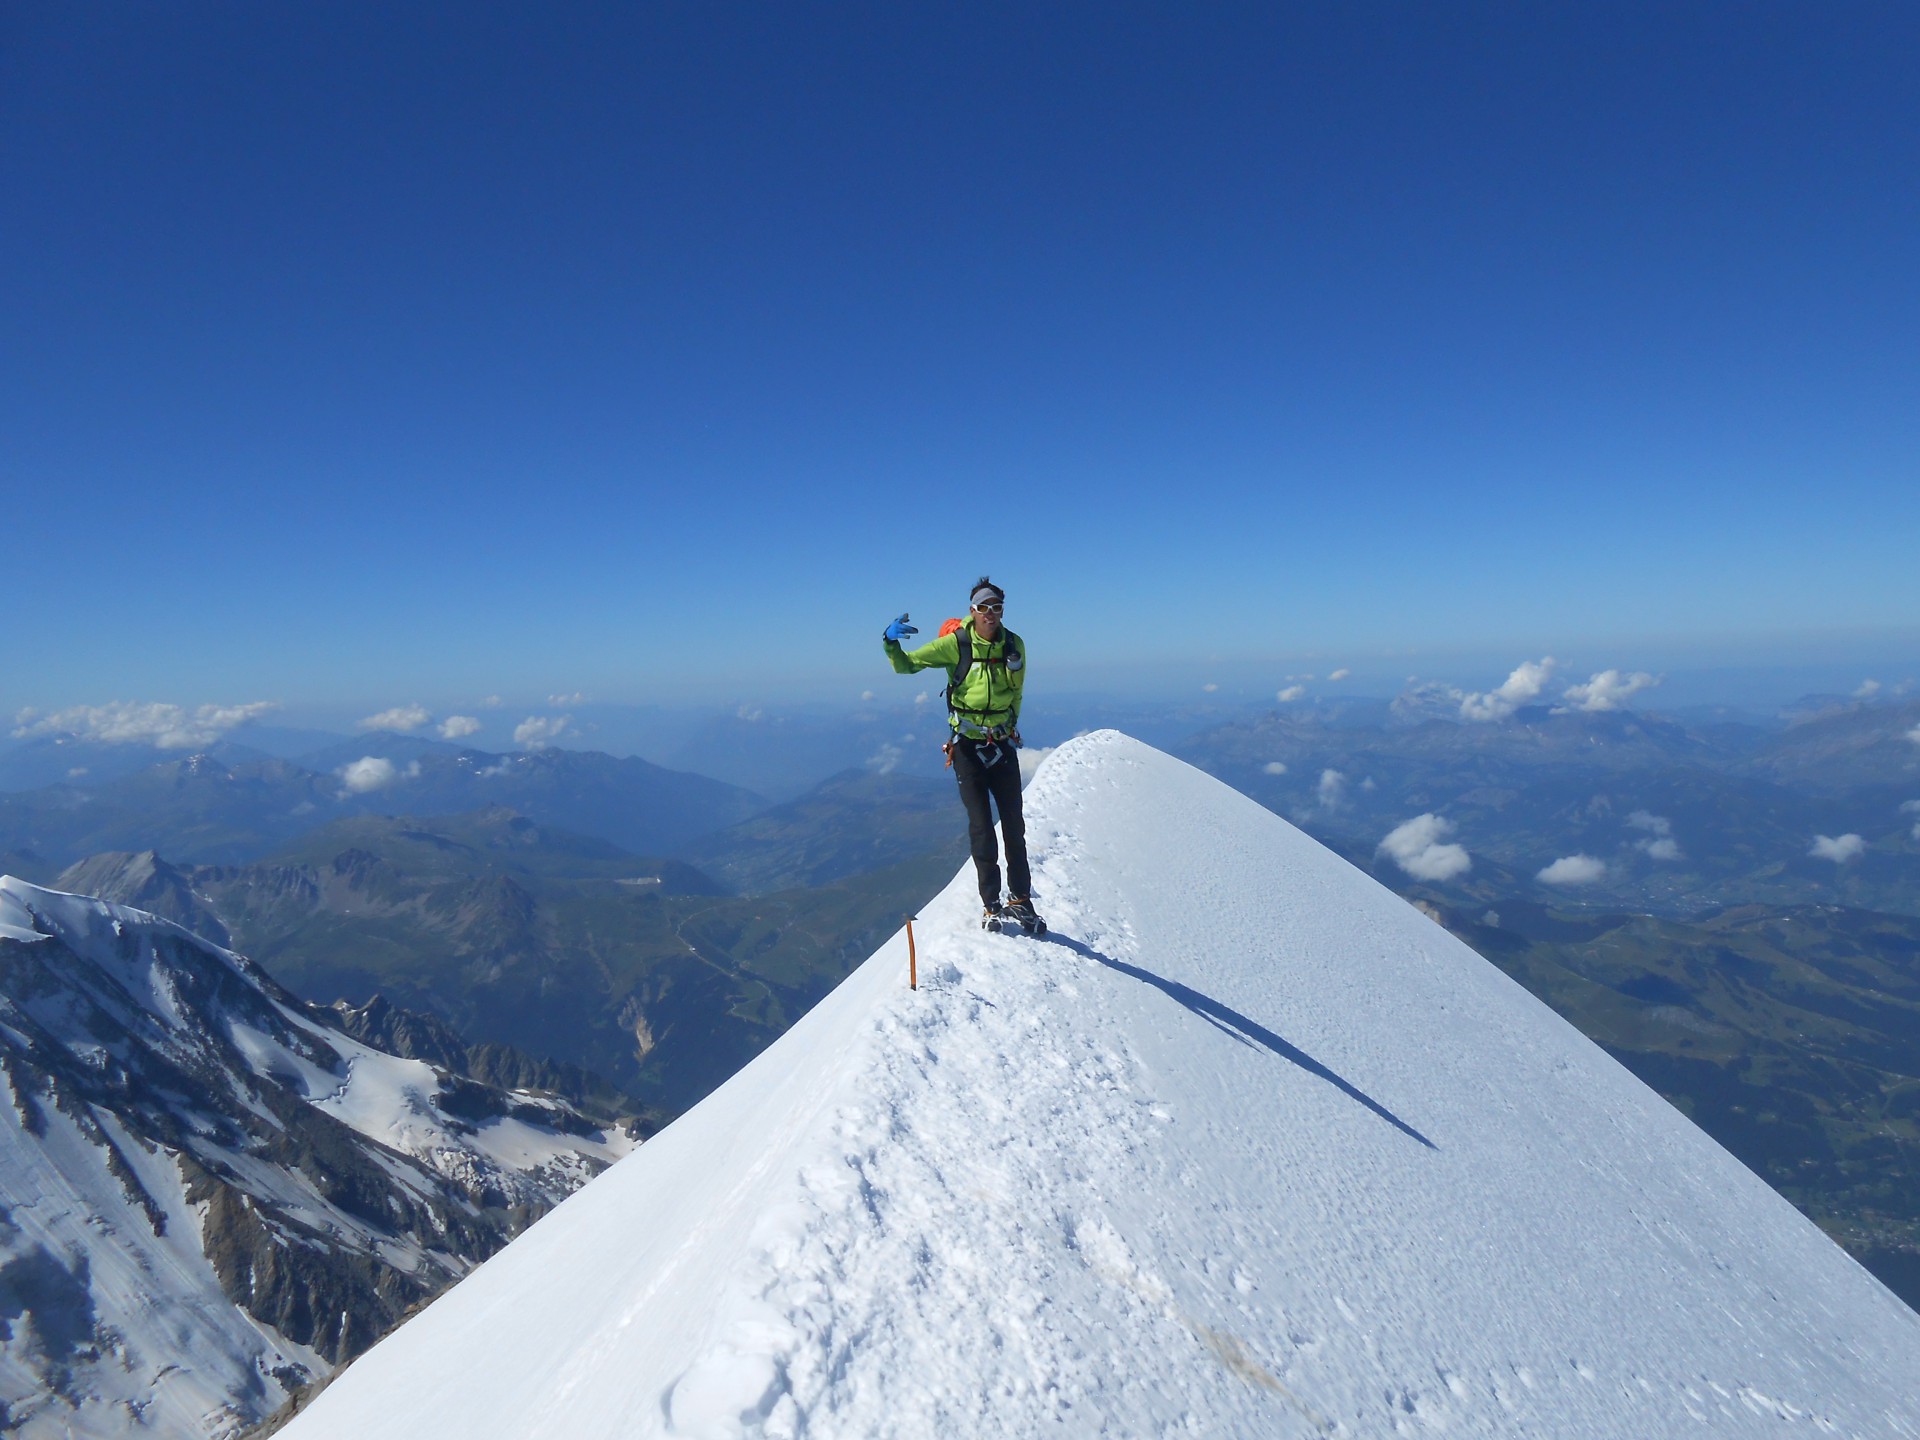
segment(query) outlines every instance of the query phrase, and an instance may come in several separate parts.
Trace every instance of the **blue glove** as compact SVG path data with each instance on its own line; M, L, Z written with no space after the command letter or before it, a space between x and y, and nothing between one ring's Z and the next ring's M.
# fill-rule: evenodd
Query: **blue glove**
M884 639L897 643L907 637L918 633L918 629L907 622L909 617L904 611L899 617L888 625L884 633Z

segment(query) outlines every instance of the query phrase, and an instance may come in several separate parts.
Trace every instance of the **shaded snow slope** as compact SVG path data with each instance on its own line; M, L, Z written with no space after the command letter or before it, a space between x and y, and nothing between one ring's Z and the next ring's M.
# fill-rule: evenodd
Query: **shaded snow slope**
M0 878L0 1433L25 1437L149 1435L174 1440L231 1436L272 1412L292 1386L325 1373L503 1243L525 1223L634 1147L624 1130L600 1131L551 1098L497 1091L363 1044L327 1022L332 1012L302 1006L249 962L148 913Z
M907 991L905 938L896 938L754 1063L360 1360L283 1433L291 1440L596 1440L640 1436L878 1437L1095 1435L1656 1437L1920 1434L1920 1321L1812 1225L1627 1072L1441 928L1287 824L1207 776L1111 731L1056 751L1027 794L1041 903L1059 934L1052 942L982 934L965 872L921 916L922 990Z

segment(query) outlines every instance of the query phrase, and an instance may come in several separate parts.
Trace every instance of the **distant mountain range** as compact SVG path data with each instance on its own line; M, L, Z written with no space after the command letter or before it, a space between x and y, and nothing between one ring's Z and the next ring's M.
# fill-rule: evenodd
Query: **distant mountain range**
M1563 713L1537 706L1484 725L1378 709L1371 714L1288 709L1203 732L1177 747L1178 754L1276 810L1398 886L1426 884L1462 902L1511 896L1685 915L1732 904L1836 903L1920 915L1920 843L1909 803L1920 798L1920 703L1853 705L1774 732L1722 724L1696 728L1642 712ZM1376 849L1397 826L1422 814L1434 815L1471 858L1471 868L1445 878L1404 868ZM1576 855L1592 861L1537 879L1556 860ZM1861 839L1816 855L1816 837Z
M956 865L965 857L965 827L952 780L853 769L831 778L800 797L767 810L692 844L687 857L733 891L749 894L819 886L937 852L950 855Z
M591 1078L500 1047L472 1048L430 1017L404 1015L385 1005L336 1010L300 1002L253 964L146 913L0 879L0 1069L8 1090L0 1127L0 1431L36 1435L231 1437L271 1412L289 1392L349 1358L639 1141L640 1132L615 1118L619 1096ZM130 867L154 893L183 894L182 879L151 859Z
M514 1083L484 1057L502 1045L563 1064L602 1109L626 1104L656 1118L684 1110L757 1054L964 863L963 825L948 776L879 758L774 806L719 782L578 751L499 756L413 737L375 735L280 760L230 747L0 798L0 869L148 908L252 955L300 994L348 1013L431 1015L445 1053L499 1083ZM1792 723L1758 726L1717 714L1567 713L1536 706L1478 725L1439 705L1349 698L1221 723L1213 706L1181 713L1213 724L1176 748L1424 907L1608 1048L1790 1196L1910 1299L1920 1301L1920 1217L1896 1201L1920 1144L1904 1087L1918 1060L1899 1050L1920 898L1920 810L1920 705L1812 697ZM1424 814L1471 858L1458 874L1380 846L1397 827ZM749 743L762 722L744 717L698 735L698 744ZM1556 884L1540 874L1565 857L1586 857ZM386 1048L428 1043L383 1030L367 1034Z
M594 836L633 852L666 855L766 808L760 796L717 780L596 752L549 750L495 754L402 735L374 734L291 760L261 756L228 744L152 764L153 751L144 747L89 746L121 762L136 754L150 763L80 776L36 789L0 794L0 849L27 853L60 867L96 852L152 850L194 864L251 861L328 822L365 813L453 814L500 804L539 822Z
M626 855L615 847L495 808L462 817L344 818L312 832L258 864L175 866L150 852L102 854L74 865L55 884L147 908L234 944L306 997L362 1005L374 996L442 1017L473 1041L495 1041L590 1068L662 1114L684 1109L733 1072L828 990L954 868L952 851L903 855L895 864L828 885L734 899L690 865Z

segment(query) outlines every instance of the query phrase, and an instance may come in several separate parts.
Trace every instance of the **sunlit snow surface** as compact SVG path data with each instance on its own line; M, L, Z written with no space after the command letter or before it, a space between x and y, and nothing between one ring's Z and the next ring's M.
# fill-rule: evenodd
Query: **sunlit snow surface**
M1193 769L1110 731L1056 751L1027 794L1041 905L1058 933L1052 942L982 934L966 872L919 919L921 990L907 991L905 937L894 940L746 1070L356 1363L285 1433L289 1440L609 1440L613 1437L1334 1436L1920 1436L1920 1320L1727 1154L1597 1049L1438 926L1275 816Z

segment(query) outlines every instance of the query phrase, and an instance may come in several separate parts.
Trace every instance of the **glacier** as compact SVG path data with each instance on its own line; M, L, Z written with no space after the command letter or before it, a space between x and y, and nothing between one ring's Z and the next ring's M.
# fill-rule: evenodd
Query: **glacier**
M172 1440L230 1440L266 1417L295 1390L359 1350L411 1304L437 1293L525 1223L636 1147L624 1128L597 1129L556 1098L488 1088L355 1040L326 1010L300 1003L251 962L150 913L0 877L0 1433L24 1438L157 1436ZM447 1090L494 1107L453 1114Z
M1920 1319L1774 1192L1625 1070L1440 926L1284 821L1200 772L1113 731L1063 744L1039 769L1026 803L1038 898L1056 933L1046 941L981 933L969 868L917 917L921 988L908 990L906 936L896 936L767 1051L686 1115L577 1193L344 1371L282 1433L290 1440L611 1440L617 1437L1234 1436L1920 1436Z

